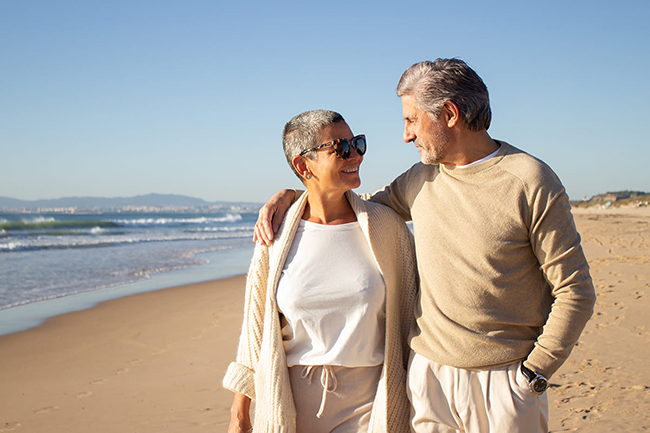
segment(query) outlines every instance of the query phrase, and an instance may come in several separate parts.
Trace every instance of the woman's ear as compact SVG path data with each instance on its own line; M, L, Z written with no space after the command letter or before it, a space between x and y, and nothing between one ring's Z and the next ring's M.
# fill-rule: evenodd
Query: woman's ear
M302 156L298 155L293 158L292 163L296 171L305 179L311 178L311 175L308 166L306 158Z

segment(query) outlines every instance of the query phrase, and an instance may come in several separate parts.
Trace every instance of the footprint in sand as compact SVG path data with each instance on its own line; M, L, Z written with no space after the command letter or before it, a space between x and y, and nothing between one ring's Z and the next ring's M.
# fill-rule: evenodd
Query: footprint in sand
M90 385L99 385L104 383L108 380L104 379L98 379L90 382Z
M76 395L76 398L85 398L89 397L93 395L93 393L88 391L89 392L81 392Z
M35 411L33 412L36 414L44 413L48 413L59 409L58 407L54 406L50 406L48 407L42 408Z
M0 425L0 432L7 432L12 431L20 427L21 425L22 424L18 422L14 422L12 423L5 423L4 425Z
M636 390L639 391L639 390L644 391L650 389L650 387L641 385L633 385L635 386L622 387L622 389Z
M170 344L169 344L159 348L160 349L151 352L152 355L160 355L165 353L169 351L169 349L176 345L175 344L176 343Z
M120 369L115 372L116 375L120 375L128 372L130 370L127 368L122 368L124 369Z
M127 362L129 364L135 364L143 362L143 360L141 359L134 359Z

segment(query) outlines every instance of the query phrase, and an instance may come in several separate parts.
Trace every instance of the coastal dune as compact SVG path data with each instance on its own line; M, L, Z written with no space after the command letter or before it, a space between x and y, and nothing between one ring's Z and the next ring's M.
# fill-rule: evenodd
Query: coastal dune
M245 278L235 277L140 294L105 302L94 308L52 318L39 328L0 337L0 432L97 432L226 432L232 394L221 387L221 380L228 364L235 356L242 316ZM650 209L629 208L621 209L578 209L574 212L598 295L595 313L569 359L552 378L549 393L551 432L586 431L593 433L616 431L636 432L650 430L650 373L646 367L650 354L650 245Z

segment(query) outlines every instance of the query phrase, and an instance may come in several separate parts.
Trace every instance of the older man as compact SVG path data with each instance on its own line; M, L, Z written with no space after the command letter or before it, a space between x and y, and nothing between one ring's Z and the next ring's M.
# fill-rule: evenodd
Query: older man
M546 390L549 378L567 358L592 313L596 296L571 213L568 197L558 177L546 164L505 142L492 139L487 132L491 119L488 91L482 80L466 63L456 58L416 63L403 73L396 90L403 107L405 142L414 142L422 161L367 199L390 206L406 220L413 220L421 287L416 329L412 332L408 390L412 405L412 427L418 432L547 432L548 413ZM270 218L277 210L280 214L294 195L286 192L277 196L263 209L255 237L267 243L272 237Z

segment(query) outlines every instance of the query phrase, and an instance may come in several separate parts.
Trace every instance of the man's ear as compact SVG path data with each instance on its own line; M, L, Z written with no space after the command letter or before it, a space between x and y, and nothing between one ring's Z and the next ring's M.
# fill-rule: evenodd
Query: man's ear
M293 166L298 173L304 178L306 179L309 172L307 165L306 159L302 156L298 155L293 158L292 162Z
M444 115L444 119L448 127L452 128L461 121L459 109L455 103L451 101L446 101L442 108Z

